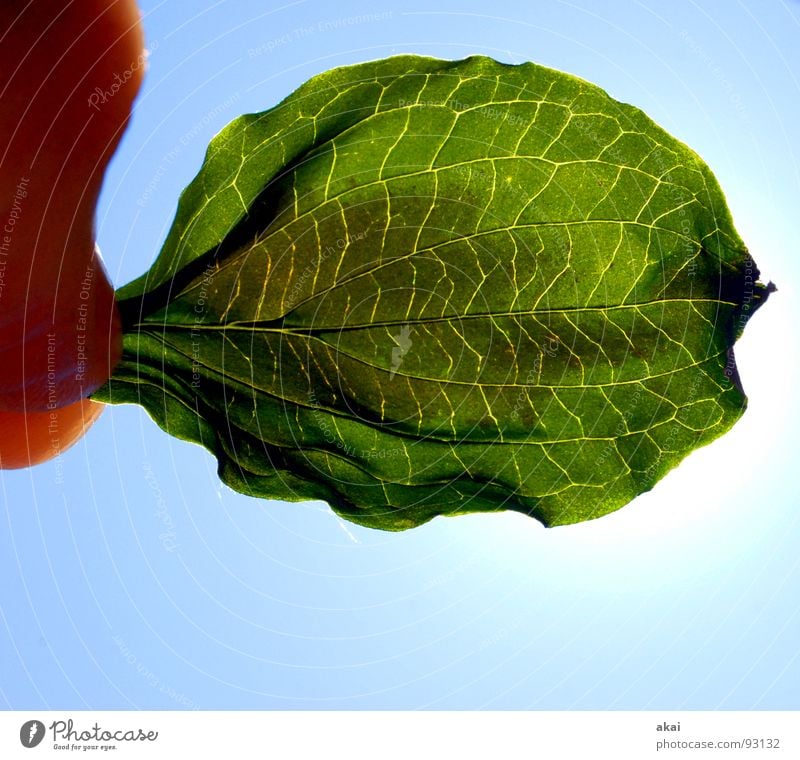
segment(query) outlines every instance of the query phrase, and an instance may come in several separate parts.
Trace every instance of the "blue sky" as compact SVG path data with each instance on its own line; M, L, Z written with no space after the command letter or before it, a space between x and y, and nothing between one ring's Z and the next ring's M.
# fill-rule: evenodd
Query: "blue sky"
M516 513L438 519L410 533L385 534L342 523L322 503L288 504L255 501L220 486L211 457L199 448L167 437L137 407L110 408L86 438L56 462L0 476L0 707L10 709L77 708L295 708L798 709L800 673L800 513L793 478L798 447L797 340L798 229L796 215L800 170L796 137L800 114L800 2L719 1L519 2L295 2L272 6L247 0L179 2L142 2L150 57L148 74L128 133L106 179L97 219L99 243L113 280L121 286L150 266L171 221L178 195L199 168L208 140L237 114L268 109L310 76L332 67L409 51L453 59L480 52L508 62L534 61L579 75L640 108L704 156L725 189L734 218L765 278L775 280L780 290L749 325L736 353L751 408L728 435L691 456L651 492L600 521L548 531Z

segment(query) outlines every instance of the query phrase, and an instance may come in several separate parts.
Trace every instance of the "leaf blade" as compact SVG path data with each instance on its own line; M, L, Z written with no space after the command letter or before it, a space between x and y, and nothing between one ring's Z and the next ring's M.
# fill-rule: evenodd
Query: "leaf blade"
M732 363L732 342L769 292L734 228L717 181L699 157L640 113L582 80L532 64L509 66L478 57L455 63L405 56L336 70L317 76L273 110L240 118L213 141L206 164L182 197L175 224L151 272L120 292L128 298L126 354L102 399L122 402L136 400L139 367L155 378L167 355L171 377L154 417L167 430L202 443L217 455L223 480L249 494L286 498L324 498L346 518L383 529L404 529L441 514L509 508L528 513L552 526L611 512L650 487L690 451L724 433L742 413L746 402Z

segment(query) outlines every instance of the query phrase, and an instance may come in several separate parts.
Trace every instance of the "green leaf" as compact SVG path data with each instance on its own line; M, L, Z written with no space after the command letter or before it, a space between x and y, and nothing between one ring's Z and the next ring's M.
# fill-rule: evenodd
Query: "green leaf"
M592 83L530 63L512 67L480 56L454 62L405 55L330 71L313 78L271 111L239 117L212 141L202 170L181 197L174 225L152 270L120 291L126 331L124 356L109 384L94 397L112 403L139 402L167 432L205 446L217 456L221 479L244 494L289 500L322 499L354 523L392 530L414 527L437 515L513 509L552 525L588 520L617 509L651 487L690 452L727 431L746 408L731 349L746 321L770 293L734 228L720 188L702 159L635 108L615 101Z

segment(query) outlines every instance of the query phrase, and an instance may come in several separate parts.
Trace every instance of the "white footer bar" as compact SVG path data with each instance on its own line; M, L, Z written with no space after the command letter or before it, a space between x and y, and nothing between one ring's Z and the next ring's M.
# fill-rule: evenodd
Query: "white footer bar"
M81 711L65 712L22 711L0 713L0 758L17 758L97 756L156 758L263 758L375 760L477 759L520 760L590 760L642 760L648 758L800 758L800 712L332 712L260 712L240 711L154 712Z

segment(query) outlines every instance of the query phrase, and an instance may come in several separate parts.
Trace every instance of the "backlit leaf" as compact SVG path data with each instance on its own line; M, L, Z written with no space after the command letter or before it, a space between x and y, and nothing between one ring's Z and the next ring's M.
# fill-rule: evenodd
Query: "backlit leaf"
M437 515L513 509L552 525L582 521L613 511L650 488L688 453L728 430L746 407L731 348L747 320L770 292L734 228L719 185L701 159L637 109L614 100L593 84L531 63L511 67L480 56L457 62L403 56L334 70L315 77L272 110L238 118L213 140L201 171L182 196L172 229L152 270L120 291L126 325L125 356L99 400L141 403L166 431L207 447L218 457L221 479L244 494L288 500L325 499L340 515L366 526L395 530L413 527Z

